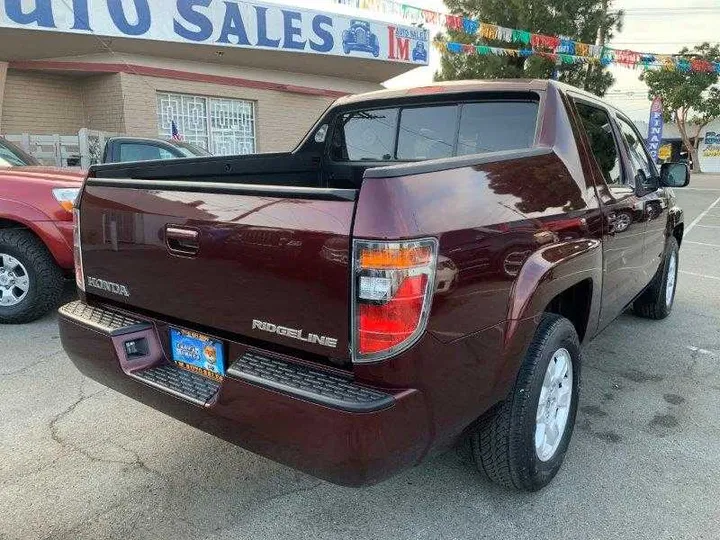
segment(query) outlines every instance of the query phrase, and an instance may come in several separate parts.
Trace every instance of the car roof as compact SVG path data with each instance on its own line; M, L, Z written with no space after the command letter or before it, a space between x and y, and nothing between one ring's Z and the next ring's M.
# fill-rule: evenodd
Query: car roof
M466 80L437 82L417 87L394 89L387 89L360 94L346 96L337 100L336 105L342 105L360 103L367 101L376 101L389 100L407 97L447 95L462 93L483 92L542 92L552 87L581 94L596 100L600 98L581 89L554 80L540 79L496 79L494 80Z

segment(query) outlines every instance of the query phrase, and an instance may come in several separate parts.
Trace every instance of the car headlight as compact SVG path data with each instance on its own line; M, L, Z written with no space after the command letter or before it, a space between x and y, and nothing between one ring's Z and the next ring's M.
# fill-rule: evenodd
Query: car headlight
M53 196L56 200L67 212L72 213L75 201L80 192L80 188L56 188L52 190Z

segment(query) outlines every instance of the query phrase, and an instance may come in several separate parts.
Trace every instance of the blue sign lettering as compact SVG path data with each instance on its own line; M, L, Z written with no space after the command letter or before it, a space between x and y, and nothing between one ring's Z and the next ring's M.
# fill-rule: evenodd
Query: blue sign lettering
M82 30L91 31L89 23L88 4L88 0L73 0L73 13L74 23L71 29L76 30Z
M123 5L121 0L107 0L109 14L118 30L124 34L132 36L136 36L144 34L149 30L152 22L148 0L133 0L138 20L136 24L130 24L125 14Z
M17 23L22 24L28 24L35 23L39 26L49 28L55 28L55 24L50 0L35 0L35 8L27 13L22 11L22 0L5 0L5 7L8 18Z
M313 18L312 25L313 31L317 37L321 39L321 43L314 42L311 38L310 43L310 48L316 52L325 53L331 51L334 46L334 39L331 30L333 25L333 21L329 16L319 15ZM329 27L329 29L324 28L323 25Z
M238 4L225 1L225 15L220 36L217 41L220 43L234 43L240 45L250 45L250 44ZM233 42L228 37L232 35L237 36L237 41Z
M302 17L300 13L292 11L282 10L284 27L284 49L304 50L307 42L306 40L297 41L296 37L302 37L302 29L294 24L295 22L302 23Z
M257 45L275 48L279 47L280 39L270 39L267 35L267 7L255 6L255 9L257 14L258 36L258 40Z
M404 28L400 27L395 30L396 37L401 38L411 39L418 40L427 40L428 34L426 30L417 28Z
M177 10L179 17L191 25L197 27L197 30L193 30L186 27L177 19L173 19L173 24L174 32L179 36L192 41L204 41L212 37L213 27L211 20L204 14L194 9L198 7L208 8L212 0L177 0Z

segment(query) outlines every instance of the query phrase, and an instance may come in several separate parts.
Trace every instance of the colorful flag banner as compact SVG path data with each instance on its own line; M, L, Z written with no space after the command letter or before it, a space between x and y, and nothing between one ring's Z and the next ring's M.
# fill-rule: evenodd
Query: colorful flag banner
M638 67L651 70L665 69L686 72L720 72L720 63L715 63L702 60L690 60L683 58L676 58L635 53L631 51L621 51L605 48L600 48L596 55L575 55L556 52L552 52L559 49L546 50L533 47L520 49L512 49L492 47L485 45L464 44L437 40L434 46L439 50L445 50L454 54L505 55L522 56L539 56L560 64L584 64L593 63L605 66L613 64L634 68Z
M551 36L532 33L525 30L502 27L458 15L423 9L395 0L334 0L338 4L373 11L402 18L407 22L418 25L429 25L455 32L462 32L471 36L478 36L487 41L498 41L506 43L516 43L532 49L534 54L553 58L565 63L586 63L591 60L577 61L578 58L594 58L596 62L606 66L612 64L633 68L678 70L683 72L712 73L720 73L720 62L710 62L700 59L689 59L676 55L659 55L626 50L620 50L579 42L564 36ZM461 47L458 53L475 54L464 51ZM572 62L568 61L565 56L573 57ZM448 48L452 53L456 47Z

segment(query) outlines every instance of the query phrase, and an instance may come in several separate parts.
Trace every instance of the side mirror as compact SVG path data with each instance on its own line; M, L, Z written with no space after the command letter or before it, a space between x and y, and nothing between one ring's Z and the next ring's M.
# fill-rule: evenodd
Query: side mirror
M690 181L690 170L687 163L665 163L661 165L661 173L660 175L661 185L665 187L684 187L688 185Z

